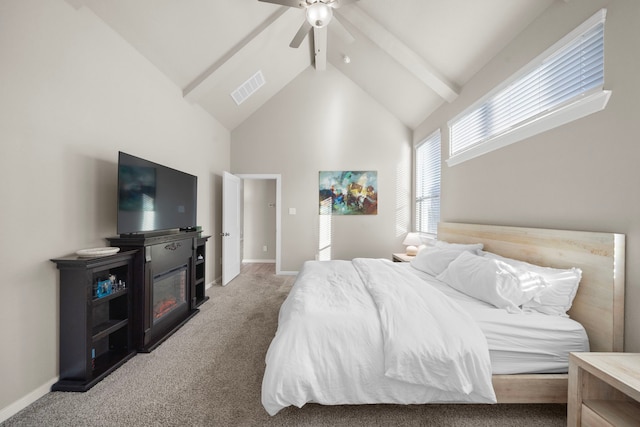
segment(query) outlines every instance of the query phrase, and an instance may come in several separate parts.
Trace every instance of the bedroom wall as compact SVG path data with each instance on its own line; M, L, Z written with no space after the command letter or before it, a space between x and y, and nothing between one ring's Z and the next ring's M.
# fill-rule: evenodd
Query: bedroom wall
M58 347L59 287L57 270L50 259L74 253L77 249L106 246L104 238L116 234L116 193L117 151L122 150L199 176L198 219L206 233L216 235L220 232L221 171L229 168L229 132L202 110L184 101L180 90L129 45L85 8L76 10L63 0L1 0L0 5L0 169L1 186L0 257L2 263L0 331L0 422L47 392L58 375ZM220 273L215 254L220 252L212 240L208 243L209 261L206 280L211 283Z
M243 211L244 217L242 230L243 242L243 261L256 261L275 262L276 256L275 246L276 242L276 179L243 179Z
M443 127L443 141L447 141L446 121L453 117L603 7L607 8L605 40L605 88L613 91L608 107L603 111L453 167L442 165L442 220L449 221L625 233L626 237L626 317L625 351L640 352L640 312L634 308L640 305L640 264L634 261L640 257L640 179L638 135L640 131L640 86L637 82L640 59L636 43L640 38L640 3L636 0L582 0L569 2L556 2L466 85L456 101L439 109L415 130L414 139L416 143L438 127ZM443 146L443 159L449 155L446 142Z
M258 111L231 133L231 169L233 173L263 174L282 174L282 251L281 270L286 271L298 271L305 260L314 259L318 253L320 223L319 214L318 173L322 170L374 170L378 171L379 195L378 215L362 216L331 216L331 246L333 259L349 259L362 256L390 258L392 252L402 250L401 242L410 224L411 148L412 132L339 71L329 65L327 70L321 73L312 68L307 69ZM295 215L288 214L291 207L297 211Z

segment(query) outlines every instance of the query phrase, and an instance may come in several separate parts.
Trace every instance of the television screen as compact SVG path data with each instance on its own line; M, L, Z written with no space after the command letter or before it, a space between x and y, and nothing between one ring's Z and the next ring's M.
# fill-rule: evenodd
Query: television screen
M197 190L197 177L150 161L121 152L119 152L118 167L118 197L117 230L118 234L128 234L196 227Z

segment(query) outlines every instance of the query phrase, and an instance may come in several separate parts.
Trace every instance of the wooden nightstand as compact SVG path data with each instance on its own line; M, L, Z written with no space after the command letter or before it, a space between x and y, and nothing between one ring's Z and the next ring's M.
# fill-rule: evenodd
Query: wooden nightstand
M569 353L568 411L567 426L637 426L640 421L640 353L588 353Z
M410 262L413 258L414 260L415 256L407 255L404 253L393 253L392 256L392 260L395 262Z

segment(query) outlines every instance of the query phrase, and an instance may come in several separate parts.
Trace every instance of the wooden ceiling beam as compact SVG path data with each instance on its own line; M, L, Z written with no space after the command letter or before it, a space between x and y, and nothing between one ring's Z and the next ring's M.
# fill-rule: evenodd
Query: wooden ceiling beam
M328 44L327 37L327 27L319 28L313 27L314 43L314 66L317 71L322 71L326 70L327 64L327 48Z
M259 42L260 36L276 22L280 20L290 20L293 15L296 22L300 13L296 8L281 7L258 27L236 45L228 52L196 78L183 89L183 97L193 101L197 100L209 90L211 86L216 80L216 75L231 64L233 58L240 58L241 54L245 49L254 48Z
M333 11L341 19L346 20L375 44L408 70L427 86L448 102L455 100L459 94L460 90L455 84L449 81L437 71L421 57L360 8L356 5Z

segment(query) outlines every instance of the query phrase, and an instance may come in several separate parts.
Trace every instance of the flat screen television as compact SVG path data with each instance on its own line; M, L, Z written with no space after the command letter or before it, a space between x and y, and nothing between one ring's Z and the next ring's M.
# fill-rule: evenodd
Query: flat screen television
M148 233L179 229L194 229L196 225L197 195L197 176L192 175L119 151L118 164L118 192L117 231L120 235Z

